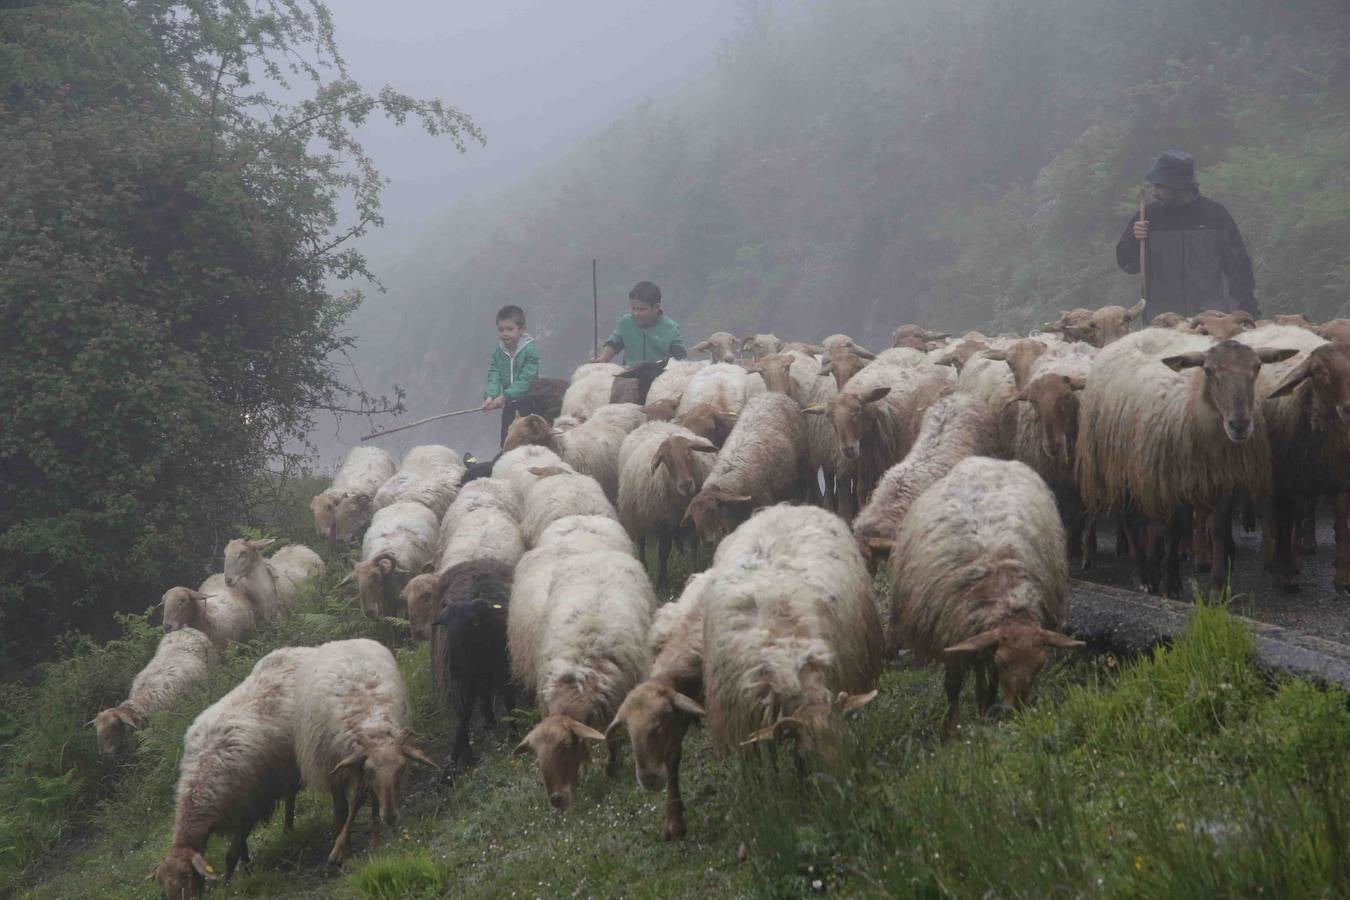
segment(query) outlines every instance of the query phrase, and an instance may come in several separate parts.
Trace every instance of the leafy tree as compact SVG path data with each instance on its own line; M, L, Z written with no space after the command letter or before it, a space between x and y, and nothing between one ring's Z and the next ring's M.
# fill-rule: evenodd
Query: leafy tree
M350 241L379 224L382 180L351 131L375 112L449 137L460 150L483 137L467 116L437 100L419 100L386 88L372 95L348 76L333 40L330 12L321 3L296 0L148 0L134 4L53 0L0 9L0 265L0 409L0 651L5 669L28 663L56 631L110 622L113 609L146 608L170 584L198 581L246 512L248 478L268 465L297 461L287 444L304 436L317 409L386 409L398 401L357 393L354 408L333 361L353 344L342 328L361 294L333 294L330 284L370 274Z

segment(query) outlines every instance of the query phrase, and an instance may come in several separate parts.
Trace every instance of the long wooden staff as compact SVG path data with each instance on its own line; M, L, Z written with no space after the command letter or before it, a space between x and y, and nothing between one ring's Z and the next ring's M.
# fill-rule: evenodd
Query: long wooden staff
M385 429L363 437L359 440L365 441L415 427L433 421L483 411L482 407L473 407L471 408L434 415L406 425Z
M598 292L597 269L597 260L593 258L593 351L592 360L598 356Z
M1148 295L1147 270L1147 237L1139 242L1139 257L1141 277L1141 299L1147 301ZM1145 192L1142 188L1139 193L1139 221L1145 221Z

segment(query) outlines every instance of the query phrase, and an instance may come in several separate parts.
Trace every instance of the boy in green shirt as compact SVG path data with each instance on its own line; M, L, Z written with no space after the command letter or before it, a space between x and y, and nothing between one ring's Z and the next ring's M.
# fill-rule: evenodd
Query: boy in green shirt
M529 413L527 393L537 378L539 369L539 355L532 337L524 332L525 316L521 307L509 305L500 308L495 319L500 343L492 352L482 408L486 410L502 408L500 443L504 442L510 424L518 412L523 415Z
M671 358L682 359L687 356L679 326L674 320L664 315L661 306L661 290L652 282L644 281L637 284L629 294L631 312L621 318L594 361L609 362L622 350L626 364Z

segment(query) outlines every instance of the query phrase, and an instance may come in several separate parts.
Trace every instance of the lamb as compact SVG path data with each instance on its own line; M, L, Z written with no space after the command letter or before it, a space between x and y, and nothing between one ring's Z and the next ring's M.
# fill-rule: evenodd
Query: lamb
M494 478L503 479L511 484L523 508L523 501L527 489L538 477L530 473L530 468L553 467L561 467L565 465L558 455L546 447L535 445L522 445L502 454L493 465L492 474Z
M706 352L713 363L736 363L738 355L738 347L741 342L733 335L727 332L715 332L706 339L689 348L689 353L693 354Z
M338 831L328 862L341 863L350 857L351 824L369 792L372 803L372 846L378 846L380 824L395 828L407 763L410 759L437 768L434 762L414 744L404 682L391 651L368 638L329 642L314 649L312 657L299 672L295 694L294 730L296 754L303 783L312 789L328 788L334 800L334 824Z
M952 390L953 380L950 370L924 362L914 365L893 364L879 359L851 379L837 395L823 406L807 407L806 414L829 416L841 454L853 469L858 506L864 505L875 483L888 468L903 459L918 433L923 413L935 401Z
M998 442L994 412L985 401L971 394L955 394L938 401L924 413L919 434L905 458L887 470L867 503L852 523L853 533L870 570L875 571L876 565L893 547L897 530L905 520L918 497L949 472L960 461L968 457L989 455Z
M1284 591L1297 592L1299 575L1294 534L1299 520L1307 515L1318 496L1336 495L1336 568L1333 585L1339 593L1350 593L1350 529L1345 518L1350 510L1350 480L1350 345L1329 343L1303 327L1271 325L1245 333L1237 339L1248 346L1294 348L1298 354L1282 362L1262 368L1257 381L1257 393L1264 397L1263 410L1271 446L1273 491L1268 536L1273 539L1273 561Z
M161 637L153 657L134 679L127 698L119 705L100 711L90 723L95 729L99 755L106 759L113 759L121 753L131 732L145 727L154 714L170 709L190 690L205 679L208 671L219 659L219 652L214 642L204 633L192 627L181 627Z
M512 580L511 568L495 560L475 560L455 565L440 575L437 584L438 610L432 635L432 672L439 690L456 717L457 726L449 752L450 765L471 765L474 760L470 739L470 724L476 703L489 727L495 726L494 699L501 694L508 711L516 705L507 654L506 628Z
M629 534L643 547L648 536L656 537L658 544L658 584L668 584L668 562L673 542L688 504L703 483L713 464L714 444L685 428L667 423L649 423L636 430L625 438L619 454L619 521Z
M504 447L507 451L526 445L544 445L555 451L565 464L579 473L592 476L598 481L611 503L617 501L618 485L618 461L619 449L627 433L644 421L640 408L632 404L601 407L592 418L575 428L564 433L552 428L541 417L532 415L519 418L510 425Z
M555 565L547 592L539 592L527 602L545 604L547 609L522 608L523 597L513 589L508 625L513 672L519 683L533 687L542 719L521 741L514 752L535 754L551 804L562 811L572 806L578 773L590 762L586 741L607 739L597 728L608 726L626 694L651 667L651 654L645 642L656 601L644 567L629 555L611 551L600 551L566 557ZM608 775L618 775L618 738L609 741ZM521 630L529 631L524 643L534 651L528 662L516 654ZM517 617L530 624L523 630Z
M534 546L545 528L554 521L570 515L602 515L617 519L617 514L598 482L591 477L562 469L536 469L531 472L541 478L526 491L522 531L528 546Z
M410 576L418 573L435 559L438 542L438 522L435 512L420 503L400 502L378 510L364 537L361 560L353 565L352 578L357 583L360 607L368 618L396 615L399 607L399 594Z
M226 878L231 876L238 863L250 859L246 841L255 825L270 818L278 800L285 798L285 830L293 827L294 798L301 785L292 725L299 673L316 652L309 648L282 648L262 657L245 680L198 716L186 732L176 791L176 814L171 847L153 873L168 898L197 896L204 880L215 876L203 856L212 833L223 832L232 839L226 858Z
M411 501L421 503L431 509L439 519L456 497L466 469L459 455L450 448L438 445L424 445L413 448L406 457L400 470L380 487L374 497L374 508L378 510L397 502Z
M524 552L524 538L516 518L498 507L482 507L468 512L458 519L455 528L451 531L436 563L436 572L440 573L459 563L479 559L493 559L508 566L514 566Z
M692 575L679 599L658 609L647 639L654 658L647 680L633 688L623 700L605 734L610 741L623 729L628 732L634 751L637 781L646 790L667 790L663 835L666 840L682 839L687 832L678 778L684 734L694 719L705 715L698 699L703 695L703 625L705 595L711 572Z
M1142 299L1127 309L1114 305L1103 307L1097 310L1077 309L1063 312L1057 321L1043 326L1042 331L1063 334L1067 339L1086 342L1098 348L1102 348L1128 335L1131 322L1142 313L1147 303Z
M703 627L704 674L707 720L715 744L724 750L742 744L794 735L800 748L808 751L839 728L838 713L858 707L872 699L882 667L881 628L866 568L847 526L837 516L815 507L779 505L758 511L719 547L706 595Z
M764 357L782 352L785 343L772 334L755 334L741 339L741 355L749 355L752 361L758 361Z
M293 603L301 583L322 572L324 562L314 551L302 545L292 545L282 549L269 559L262 556L260 552L275 543L275 539L252 540L240 538L230 541L225 547L223 572L227 587L241 589L254 607L255 617L259 623L272 621Z
M809 478L804 442L801 437L801 412L796 402L783 394L767 393L749 400L698 493L690 503L682 523L693 522L701 539L711 543L721 529L729 529L744 519L753 507L767 505L803 495Z
M561 411L561 415L572 416L584 421L597 409L609 403L615 377L623 371L622 367L614 364L587 364L574 373L572 382L564 394Z
M747 399L748 376L746 370L737 365L715 363L700 370L689 380L676 411L682 415L701 403L708 403L730 413L739 413Z
M379 487L395 473L394 461L386 451L376 447L358 446L352 448L330 487L313 498L311 503L316 529L321 536L334 543L348 543L369 521L372 500Z
M1080 428L1075 464L1075 479L1090 514L1112 509L1166 525L1170 537L1166 562L1166 590L1175 596L1180 590L1178 542L1187 529L1193 506L1213 510L1214 580L1221 585L1227 577L1232 496L1240 488L1257 497L1266 496L1269 484L1270 453L1263 418L1253 394L1260 365L1287 359L1297 351L1248 347L1233 340L1217 344L1207 337L1157 329L1147 329L1117 341L1098 353L1080 400ZM1144 553L1143 525L1136 521L1132 530L1141 584L1156 591L1161 583L1157 553Z
M1025 703L1031 684L1049 657L1049 649L1084 646L1058 633L1068 589L1068 569L1064 534L1052 494L1037 475L1022 463L969 456L916 500L899 528L892 557L892 607L886 642L888 655L907 646L918 663L944 662L948 703L945 730L949 737L958 722L960 693L967 669L975 669L977 701L983 713L993 710L996 684L1007 706L1019 708Z
M676 407L685 392L689 381L695 374L708 366L709 362L705 360L672 360L667 365L664 371L652 384L646 398L647 406L669 402ZM731 359L714 359L713 362L735 362L734 354Z
M164 631L169 633L185 628L193 628L208 636L218 649L223 649L231 642L242 640L252 634L256 627L254 608L243 591L227 586L223 574L216 574L207 579L197 591L183 586L170 588L162 597Z

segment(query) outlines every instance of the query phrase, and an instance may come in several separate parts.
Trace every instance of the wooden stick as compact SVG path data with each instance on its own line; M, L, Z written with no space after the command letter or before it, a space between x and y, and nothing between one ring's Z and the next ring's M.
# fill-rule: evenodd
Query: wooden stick
M593 258L593 352L592 359L598 357L598 297L597 260Z
M415 427L430 422L451 417L484 411L482 407L471 408L434 415L409 424L383 430L364 436L360 440L365 441Z
M1147 279L1147 238L1140 240L1139 255L1141 278L1141 299L1147 301L1148 296ZM1141 189L1139 195L1139 221L1145 221L1146 206L1145 197L1145 190Z

